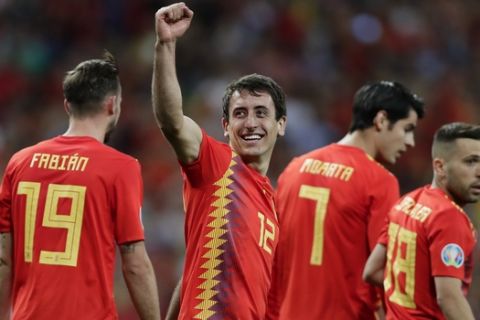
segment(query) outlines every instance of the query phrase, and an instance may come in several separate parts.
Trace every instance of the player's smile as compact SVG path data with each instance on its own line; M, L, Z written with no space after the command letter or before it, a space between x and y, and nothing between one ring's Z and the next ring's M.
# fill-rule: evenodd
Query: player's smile
M265 135L266 134L254 133L248 133L240 135L243 140L249 145L255 145L262 140L262 139Z
M245 134L247 135L242 135L242 138L247 141L255 141L260 140L263 136L259 134Z
M269 160L277 137L284 134L285 119L277 120L274 102L269 94L265 92L251 92L243 90L240 92L235 92L232 96L229 111L229 119L224 119L224 127L225 133L228 137L231 146L244 160L249 159L249 161L264 161Z

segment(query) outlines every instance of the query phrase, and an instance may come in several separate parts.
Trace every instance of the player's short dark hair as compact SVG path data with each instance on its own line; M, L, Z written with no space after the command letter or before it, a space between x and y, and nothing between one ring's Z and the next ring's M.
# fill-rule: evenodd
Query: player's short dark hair
M109 94L118 94L120 85L119 73L114 56L106 50L102 59L93 59L81 62L74 69L67 72L63 82L63 90L65 98L70 104L70 110L73 115L79 117L94 114L100 110L99 103Z
M464 138L469 139L480 140L480 125L477 125L460 122L455 122L446 124L441 127L435 132L432 147L432 156L433 158L446 154L444 149L449 149L449 145L456 141L455 140Z
M421 119L424 115L424 103L421 98L411 92L404 86L398 82L386 81L379 81L377 82L369 83L361 87L354 96L352 121L349 130L350 133L358 130L366 129L373 126L373 121L377 113L382 110L386 112L388 121L392 124L401 119L407 118L410 110L413 109Z
M456 139L465 138L471 139L480 140L480 125L476 125L460 122L449 123L444 125L437 130L434 136L434 141L443 142L452 142L456 140Z
M267 92L271 97L275 106L275 110L276 120L278 120L286 115L286 110L285 95L283 90L274 80L269 77L257 74L251 74L242 77L230 83L226 89L222 100L223 104L223 116L227 121L229 118L229 107L231 98L234 92L245 90L254 95L258 95L259 92Z

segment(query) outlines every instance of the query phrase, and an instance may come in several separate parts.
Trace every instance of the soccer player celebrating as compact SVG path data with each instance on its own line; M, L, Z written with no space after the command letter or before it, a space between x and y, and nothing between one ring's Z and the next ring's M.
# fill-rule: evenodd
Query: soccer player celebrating
M462 208L465 204L477 202L480 198L480 126L461 123L452 123L443 126L436 132L432 148L433 168L434 175L432 184L412 191L399 200L389 213L389 222L367 262L364 272L364 278L371 283L384 286L387 311L387 319L459 319L466 320L475 318L465 296L471 282L473 265L472 254L476 241L473 226L469 218Z
M281 88L270 78L254 74L243 77L231 83L226 90L223 100L223 127L230 144L219 142L207 135L194 121L183 115L181 93L175 69L175 52L176 42L189 27L193 13L183 2L159 9L156 15L156 39L152 89L154 113L160 128L174 149L181 165L184 182L186 256L181 288L180 311L171 308L168 318L189 319L263 319L265 315L268 290L270 286L273 257L278 239L278 226L273 201L273 191L266 174L277 136L284 134L286 119L285 97ZM180 297L174 295L172 307Z
M373 319L378 301L374 287L362 282L362 271L370 251L375 245L388 211L399 196L398 182L394 176L374 159L394 164L398 157L414 144L414 131L418 118L424 115L423 103L399 83L382 81L363 86L356 93L353 106L353 119L348 134L338 142L310 152L294 159L283 172L278 180L277 207L281 231L275 259L272 286L269 298L268 319Z
M139 164L137 160L103 144L119 119L121 106L121 88L117 67L112 55L107 53L104 58L84 61L66 74L63 84L65 98L64 105L69 117L69 128L63 135L39 143L16 153L10 160L6 168L0 193L0 319L7 319L11 308L13 319L118 319L113 294L113 279L115 255L115 242L120 246L124 277L134 304L141 319L160 319L160 314L155 276L144 246L144 233L140 218L143 188Z

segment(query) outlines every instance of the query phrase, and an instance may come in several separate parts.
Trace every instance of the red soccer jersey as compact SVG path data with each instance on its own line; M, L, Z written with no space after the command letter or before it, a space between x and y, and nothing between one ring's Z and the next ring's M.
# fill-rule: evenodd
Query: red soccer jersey
M265 318L267 296L270 285L272 263L278 237L278 226L273 204L273 192L269 180L242 162L241 158L233 152L230 147L211 138L204 133L198 160L191 165L183 166L184 184L184 201L186 212L185 234L186 240L186 254L181 297L181 307L179 319L261 319Z
M473 226L465 212L452 201L447 196L442 190L427 186L418 189L406 195L394 206L389 214L390 221L387 234L383 234L378 242L387 246L387 262L384 282L387 310L387 319L417 319L421 318L438 319L445 319L436 301L434 276L446 276L462 279L465 295L471 282L473 265L472 254L476 241Z
M332 144L294 159L288 166L279 178L277 200L281 234L275 260L272 287L269 297L268 319L374 319L374 311L378 301L374 288L363 282L361 277L364 265L372 248L375 244L389 210L399 196L398 183L394 176L360 149L353 147L336 144Z
M20 151L12 157L6 169L0 193L0 232L12 233L13 245L13 281L12 285L13 319L117 319L113 293L113 278L115 255L115 242L122 243L144 239L143 230L139 217L143 190L139 165L136 160L109 147L90 137L70 137L60 136Z

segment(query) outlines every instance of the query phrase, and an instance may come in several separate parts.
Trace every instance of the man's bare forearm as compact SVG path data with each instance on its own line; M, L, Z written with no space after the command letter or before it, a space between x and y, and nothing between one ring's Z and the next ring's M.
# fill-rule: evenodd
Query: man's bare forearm
M181 278L178 283L173 292L168 309L167 313L166 320L173 320L178 319L180 308L180 294L182 282L182 278Z
M154 271L149 258L147 256L143 242L138 242L120 246L120 250L122 257L123 268L123 273L125 281L134 305L139 315L141 320L160 319L160 310L157 286Z
M182 94L176 73L175 60L176 43L174 41L163 43L157 42L155 47L152 83L152 104L156 120L158 124L167 135L171 132L173 133L181 129L183 125Z

